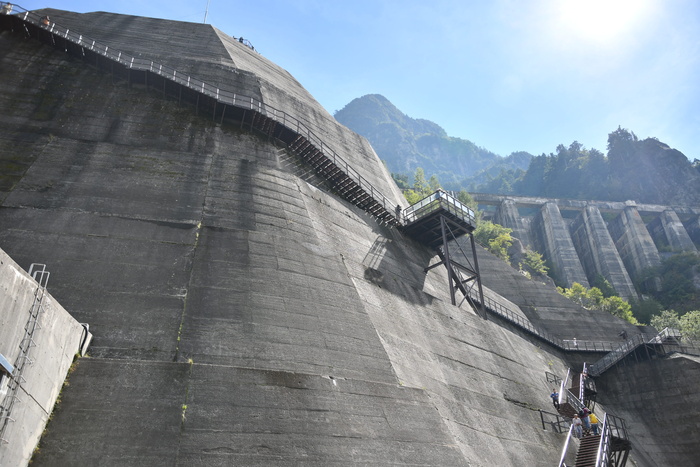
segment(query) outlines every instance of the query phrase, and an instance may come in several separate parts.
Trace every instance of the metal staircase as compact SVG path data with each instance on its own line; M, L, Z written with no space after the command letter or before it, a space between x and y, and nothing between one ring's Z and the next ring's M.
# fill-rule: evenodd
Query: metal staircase
M10 15L0 15L0 30L6 30L44 42L132 84L141 84L164 95L195 106L197 114L211 115L214 120L222 123L226 121L245 129L256 132L287 146L290 151L314 168L319 175L328 181L331 188L338 194L374 217L379 223L394 226L400 226L395 203L374 187L344 160L304 123L294 116L273 107L255 98L239 94L237 90L225 89L206 83L162 64L132 56L54 23L43 25L41 16L14 4L14 13Z
M640 334L634 335L618 347L593 364L589 368L589 374L592 376L599 376L605 371L628 356L634 353L638 350L645 352L647 357L658 354L665 354L664 343L670 338L676 338L675 331L669 328L666 328L656 335Z
M570 450L575 446L573 425L569 429L558 467L574 466L579 467L625 467L631 447L624 421L620 418L606 413L602 419L598 436L587 432L578 442L574 463L566 464L566 459L572 457ZM566 377L562 380L547 372L547 382L553 382L560 381L561 387L560 394L566 398L561 397L557 415L562 417L570 424L573 417L586 407L593 411L594 401L586 396L586 381L590 379L587 374L588 367L584 363L584 371L577 377L572 377L572 372L570 368ZM576 396L573 391L583 395L582 399ZM571 389L566 387L571 379ZM545 427L544 416L542 416L543 428Z

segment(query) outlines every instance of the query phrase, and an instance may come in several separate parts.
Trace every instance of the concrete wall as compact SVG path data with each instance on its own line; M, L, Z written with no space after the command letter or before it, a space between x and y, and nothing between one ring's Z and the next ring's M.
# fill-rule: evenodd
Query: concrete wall
M524 222L518 211L515 201L505 198L498 206L494 219L496 223L513 230L512 235L517 238L527 247L531 247L531 243L528 226Z
M80 360L32 463L38 466L85 465L209 465L552 465L558 460L564 437L541 429L538 409L550 408L545 371L565 375L568 356L475 314L468 306L452 307L445 269L423 270L437 260L435 253L389 228L377 225L369 215L334 195L297 160L265 138L216 123L143 88L130 86L34 41L1 34L0 79L6 92L0 95L0 121L6 135L0 141L0 160L18 167L11 183L5 184L0 212L0 245L23 263L38 256L52 266L52 292L79 320L89 322L95 336L90 359ZM568 336L615 339L624 322L612 316L578 310L550 287L547 294L501 261L480 250L482 276L491 293L501 293L533 321ZM278 105L302 115L306 110L347 160L370 175L378 186L396 189L381 163L363 140L313 110L319 104L302 101L301 85L264 59L224 41L233 63L258 60L262 97L273 83ZM93 34L125 41L134 18L89 16ZM149 20L148 29L166 28L169 41L182 45L179 59L212 61L211 55L189 52L188 40L196 50L203 45L169 23ZM150 46L134 38L133 49Z
M587 278L575 249L567 226L562 217L558 207L555 203L547 203L543 205L531 225L533 243L538 251L540 251L551 266L552 272L558 283L568 286L576 282L586 287L590 287Z
M83 336L83 327L48 293L42 298L42 311L38 313L37 326L31 336L33 343L24 347L28 351L22 352L20 346L27 335L27 326L39 285L4 252L0 249L0 352L15 368L11 381L0 389L0 449L0 465L9 467L27 465L44 429ZM22 361L22 355L27 355L31 360Z
M696 252L697 250L690 237L688 232L680 220L676 212L672 210L665 210L661 215L648 224L648 229L656 244L660 246L665 251L676 252Z
M610 223L609 228L611 236L628 272L633 279L637 279L647 268L655 267L660 264L660 257L657 249L643 222L641 217L635 207L630 206L624 209L622 213Z
M495 222L513 229L513 235L526 243L533 237L538 249L547 259L547 248L552 249L552 241L548 247L544 235L547 231L542 226L543 208L548 202L570 212L580 211L570 229L578 255L589 281L593 280L598 273L610 281L624 298L630 299L636 296L632 281L641 271L658 263L660 258L658 249L669 254L687 251L697 251L697 246L700 242L700 225L698 221L698 208L690 206L669 206L637 204L633 201L616 202L537 198L529 197L507 197L478 193L472 195L482 208L496 206L493 218ZM539 208L539 213L534 216L519 214L519 208L526 209ZM562 269L563 258L556 261L549 259L555 270ZM615 248L610 249L608 238L614 238ZM658 281L651 281L648 287L659 287ZM616 216L609 224L603 219ZM625 257L620 271L619 265L621 257ZM590 215L591 210L597 210L598 214Z
M604 404L607 410L625 418L633 440L633 456L639 467L698 465L697 439L700 434L700 426L697 421L699 415L700 395L697 389L700 385L700 358L676 354L669 358L625 364L619 364L602 375L597 382L600 403Z
M584 209L574 221L570 228L573 242L586 273L590 283L594 284L597 274L609 281L619 295L627 300L636 299L637 295L633 284L626 270L599 210L594 206L589 206Z

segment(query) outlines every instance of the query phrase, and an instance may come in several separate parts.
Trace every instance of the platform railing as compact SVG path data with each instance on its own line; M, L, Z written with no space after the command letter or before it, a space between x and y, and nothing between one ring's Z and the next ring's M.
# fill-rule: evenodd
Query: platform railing
M404 210L402 218L404 224L409 224L426 216L437 210L442 209L458 217L468 224L475 228L476 226L476 217L474 211L470 208L462 203L457 198L442 190L438 190Z

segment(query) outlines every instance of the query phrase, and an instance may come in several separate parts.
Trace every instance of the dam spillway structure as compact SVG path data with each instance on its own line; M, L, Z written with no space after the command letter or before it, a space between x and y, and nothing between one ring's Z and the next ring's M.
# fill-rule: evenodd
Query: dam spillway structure
M486 211L485 216L510 229L525 246L533 248L542 254L552 266L554 278L560 286L570 287L575 281L587 287L606 279L622 299L635 300L640 298L634 282L643 283L648 290L658 290L660 286L659 278L648 279L646 272L660 265L663 257L686 252L697 254L696 226L700 217L700 206L671 206L640 204L634 201L621 202L588 200L554 199L520 196L509 196L473 193L474 200Z
M453 306L447 268L437 267L436 251L401 231L395 205L406 208L399 190L367 141L336 122L290 74L235 38L209 25L95 12L83 14L47 9L22 18L20 9L0 19L0 79L5 90L0 100L2 178L0 182L0 248L22 266L41 260L51 269L50 292L78 322L88 323L93 337L88 357L77 360L31 463L38 466L88 465L179 466L244 465L549 465L558 462L566 435L543 427L551 384L545 373L564 374L584 358L599 358L611 351L622 327L633 336L638 330L605 313L584 312L479 251L484 302L512 310L522 326L512 327L500 317L484 319L472 305ZM656 459L689 459L688 448L674 443L673 429L649 455ZM648 434L634 407L624 401L633 433ZM556 333L557 338L543 339L526 327ZM578 334L580 349L562 343ZM52 19L47 28L37 20L46 14ZM692 360L676 363L695 372ZM600 377L614 379L616 365ZM0 453L14 452L8 442Z

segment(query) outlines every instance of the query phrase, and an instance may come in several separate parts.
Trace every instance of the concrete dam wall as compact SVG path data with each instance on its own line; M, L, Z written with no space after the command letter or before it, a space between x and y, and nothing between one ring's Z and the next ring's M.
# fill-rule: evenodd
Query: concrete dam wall
M89 343L90 331L77 322L45 289L51 274L43 265L35 264L30 267L31 276L20 268L4 251L0 250L0 363L0 466L15 466L26 465L31 457L52 411L75 356Z
M435 252L403 236L400 231L342 197L289 147L264 133L206 114L160 89L116 74L106 65L94 65L16 30L0 33L0 120L4 130L0 142L0 246L22 267L41 260L52 271L51 293L77 321L88 323L94 336L89 357L78 361L34 457L34 466L108 465L266 465L553 465L558 461L565 435L542 429L539 409L550 410L548 372L564 375L571 364L580 364L581 353L562 351L494 320L483 320L467 305L451 306L445 268L424 269L436 261ZM225 83L303 120L370 183L397 204L403 204L399 190L367 142L338 123L284 70L211 26L103 13L81 14L49 10L55 22L157 62L171 63L198 78ZM479 251L486 294L518 309L524 318L557 335L615 341L620 329L637 330L611 315L580 310L548 287L534 284L484 251Z
M696 244L700 244L697 227L700 214L700 207L676 207L613 202L562 200L479 194L473 194L474 198L487 212L494 221L513 230L512 234L528 246L539 252L547 259L558 282L567 287L576 282L590 288L598 276L607 279L621 297L629 299L638 298L633 282L642 277L645 270L660 265L662 253L697 252Z

